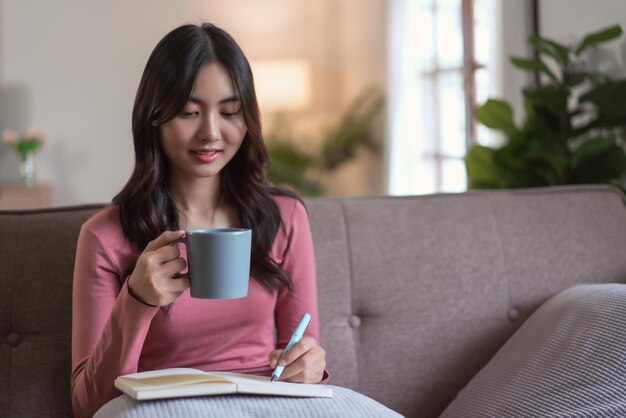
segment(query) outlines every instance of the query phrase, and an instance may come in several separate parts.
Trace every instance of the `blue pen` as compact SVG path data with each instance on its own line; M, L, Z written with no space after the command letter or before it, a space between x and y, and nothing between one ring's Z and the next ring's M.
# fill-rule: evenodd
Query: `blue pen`
M304 333L311 320L311 314L305 313L296 328L288 344L283 352L280 357L279 362L290 349L297 343L301 340ZM278 364L274 370L271 378L271 382L278 379L282 373L285 367Z

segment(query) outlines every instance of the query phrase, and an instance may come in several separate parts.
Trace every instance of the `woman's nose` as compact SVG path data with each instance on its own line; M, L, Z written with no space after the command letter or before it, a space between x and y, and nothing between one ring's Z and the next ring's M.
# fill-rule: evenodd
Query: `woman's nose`
M212 112L209 112L206 116L203 124L202 131L202 138L209 142L213 142L218 141L220 137L219 116Z

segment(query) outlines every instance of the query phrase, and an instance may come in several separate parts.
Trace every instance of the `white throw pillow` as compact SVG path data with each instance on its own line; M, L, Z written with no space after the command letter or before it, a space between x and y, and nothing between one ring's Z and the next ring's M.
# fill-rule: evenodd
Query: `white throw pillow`
M596 416L626 416L626 285L618 284L580 285L566 290L553 297L536 310L490 361L468 384L442 414L444 418L465 417L528 417L551 416L583 417Z

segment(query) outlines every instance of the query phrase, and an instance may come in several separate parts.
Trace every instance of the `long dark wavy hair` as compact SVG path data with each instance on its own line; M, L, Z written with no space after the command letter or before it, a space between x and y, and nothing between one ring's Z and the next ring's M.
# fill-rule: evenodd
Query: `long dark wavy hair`
M121 192L114 197L113 203L119 207L122 227L126 236L141 252L150 241L166 230L179 230L178 212L168 187L168 160L160 145L160 125L172 119L181 112L191 93L198 73L203 66L217 61L227 70L240 97L242 113L247 127L247 133L237 153L221 172L220 177L222 197L233 210L241 227L253 229L251 268L251 275L269 291L285 286L291 289L292 283L287 273L270 258L270 250L281 223L280 213L272 195L295 195L287 191L273 187L269 184L264 171L268 158L261 131L260 117L250 65L236 42L228 33L212 24L180 26L169 33L158 43L148 60L139 85L133 109L132 122L135 156L135 165L133 173Z

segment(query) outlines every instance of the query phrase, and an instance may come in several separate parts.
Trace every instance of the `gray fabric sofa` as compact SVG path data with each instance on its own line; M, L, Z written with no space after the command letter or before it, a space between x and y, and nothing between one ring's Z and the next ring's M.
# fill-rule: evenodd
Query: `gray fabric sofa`
M578 186L510 191L493 191L413 197L380 197L345 199L307 199L317 258L322 345L326 347L331 383L358 390L408 417L437 417L522 323L545 299L574 284L624 282L626 278L626 213L624 195L610 186ZM29 211L0 212L0 336L4 341L0 348L0 415L12 417L71 417L69 390L70 372L71 284L76 239L80 226L100 205Z

